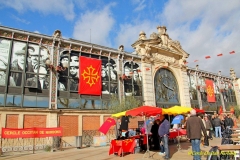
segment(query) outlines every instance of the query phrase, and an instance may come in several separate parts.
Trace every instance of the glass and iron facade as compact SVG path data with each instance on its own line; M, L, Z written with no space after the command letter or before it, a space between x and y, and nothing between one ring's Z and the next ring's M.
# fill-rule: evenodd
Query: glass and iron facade
M129 53L97 45L95 47L84 42L73 40L61 40L57 42L53 37L40 35L31 33L21 35L8 29L7 31L1 30L0 47L0 70L1 74L0 85L0 107L7 107L38 108L51 108L52 100L56 99L55 109L96 110L103 110L108 109L111 96L115 95L121 98L125 96L133 96L143 101L143 87L141 71L141 57ZM221 102L220 93L222 95L225 106L236 105L236 99L231 78L222 76L204 71L199 71L192 69L187 70L189 93L191 103L191 107L195 107L199 108L199 102L203 106L221 106ZM79 75L79 56L91 57L102 60L102 69L101 73L102 83L102 96L78 95ZM156 106L166 108L175 105L181 105L179 94L180 94L177 80L172 72L166 68L161 68L154 74L154 87ZM216 103L208 103L207 98L207 94L205 88L205 79L211 79L214 83L214 90L216 99ZM55 61L54 71L46 62L47 60ZM59 66L61 69L55 70Z

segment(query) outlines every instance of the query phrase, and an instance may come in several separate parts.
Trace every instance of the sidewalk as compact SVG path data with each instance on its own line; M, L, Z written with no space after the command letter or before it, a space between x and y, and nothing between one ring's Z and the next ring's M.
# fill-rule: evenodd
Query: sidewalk
M35 154L33 154L29 152L18 153L14 153L11 155L4 155L0 157L1 160L138 160L143 159L144 152L142 153L130 154L126 155L123 157L119 157L115 155L108 155L109 146L105 146L107 147L91 147L83 149L76 149L76 148L64 150L65 151L49 152L39 152ZM191 152L191 144L188 142L181 142L181 145L180 143L182 149L178 151L177 143L173 144L169 144L171 160L178 160L182 159L187 160L191 160L194 158L188 154ZM150 151L150 156L151 154L152 158L147 158L149 154L145 154L144 159L147 160L163 160L162 156L158 155L158 152L156 152ZM213 140L209 140L210 146L220 145L221 143L221 139L219 138L214 138ZM209 151L211 147L209 147L203 148L201 145L201 150L205 151ZM202 157L202 159L206 159L206 157Z

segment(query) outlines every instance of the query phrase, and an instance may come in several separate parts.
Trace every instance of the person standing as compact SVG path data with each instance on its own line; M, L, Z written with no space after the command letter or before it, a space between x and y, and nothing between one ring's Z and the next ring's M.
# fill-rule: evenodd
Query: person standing
M230 114L228 114L225 118L224 122L225 128L228 128L229 129L233 127L234 125L234 123L231 117L230 118Z
M199 160L201 159L200 152L200 142L202 134L201 135L202 131L205 137L207 136L206 130L202 121L199 117L196 116L196 109L195 111L194 109L190 111L191 116L188 118L187 123L187 138L191 141L192 147L192 151L194 160Z
M162 122L159 127L158 132L158 133L162 140L164 148L165 154L164 159L167 160L169 159L169 145L168 147L169 136L170 122L166 119L167 115L164 115L160 117ZM161 152L158 154L163 155Z
M222 138L221 131L221 122L222 124L221 120L220 120L218 115L216 115L215 119L213 121L215 129L215 137L218 138L218 137Z
M212 128L212 124L211 124L210 120L209 120L207 115L205 115L204 120L205 118L205 123L207 132L208 138L212 139L212 136L211 132Z
M160 148L160 143L158 142L160 142L158 133L159 123L160 125L160 120L158 119L157 118L154 122L154 123L151 128L151 130L153 141L153 145L154 145L153 149L155 150L159 150Z

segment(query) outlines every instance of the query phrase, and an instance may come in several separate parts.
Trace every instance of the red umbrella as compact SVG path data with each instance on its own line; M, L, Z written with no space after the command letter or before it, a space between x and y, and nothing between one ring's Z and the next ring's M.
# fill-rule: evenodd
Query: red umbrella
M126 115L137 116L144 116L148 117L151 116L155 116L162 113L162 109L157 107L149 106L142 106L140 107L139 107L126 111Z
M204 114L206 112L203 110L199 109L195 109L196 111L196 113L200 113Z

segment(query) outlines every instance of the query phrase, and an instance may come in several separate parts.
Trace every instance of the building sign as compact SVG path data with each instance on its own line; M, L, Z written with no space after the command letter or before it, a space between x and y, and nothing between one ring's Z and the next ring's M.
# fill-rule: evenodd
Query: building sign
M32 128L16 129L6 128L2 128L2 138L36 138L47 137L62 136L63 134L62 126L57 128Z

